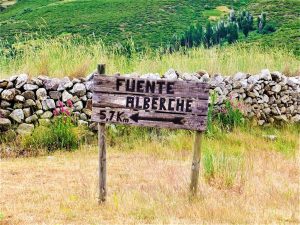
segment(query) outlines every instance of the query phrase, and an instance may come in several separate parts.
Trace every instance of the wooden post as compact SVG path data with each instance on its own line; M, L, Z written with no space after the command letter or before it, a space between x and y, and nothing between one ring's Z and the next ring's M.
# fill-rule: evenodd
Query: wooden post
M197 194L197 190L199 175L200 164L201 156L201 144L202 132L196 130L194 143L193 150L193 158L191 172L191 176L190 191L192 195L196 195Z
M106 201L107 188L106 187L106 133L105 124L103 123L98 123L98 134L99 158L99 194L98 203L100 204ZM99 64L97 69L99 74L105 74L105 65L103 64Z

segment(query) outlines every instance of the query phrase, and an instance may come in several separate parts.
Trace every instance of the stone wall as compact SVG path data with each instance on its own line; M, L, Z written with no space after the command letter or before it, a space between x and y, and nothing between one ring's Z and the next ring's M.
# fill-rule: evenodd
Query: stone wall
M0 133L14 128L20 134L29 133L33 130L35 126L41 123L47 123L53 116L54 111L58 106L59 102L66 104L67 101L71 101L73 106L71 110L78 119L78 124L88 126L92 129L96 126L90 120L91 116L92 98L92 74L85 78L76 78L71 80L67 77L60 79L43 76L32 78L25 74L16 75L4 80L0 80ZM196 73L186 73L180 74L171 68L163 76L163 78L172 79L192 80L210 83L212 89L218 96L216 104L223 105L225 98L237 99L245 104L246 116L250 118L256 118L259 124L261 125L278 121L283 121L296 123L300 121L300 77L288 77L278 72L270 72L268 69L262 70L260 74L252 75L239 72L233 76L224 76L217 74L210 77L204 70ZM135 74L126 74L123 76L138 76L145 78L161 79L159 74L148 74L140 75Z

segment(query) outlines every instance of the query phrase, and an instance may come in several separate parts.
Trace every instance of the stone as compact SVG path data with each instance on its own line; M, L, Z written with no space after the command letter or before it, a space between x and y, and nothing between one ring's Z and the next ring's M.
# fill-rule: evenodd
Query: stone
M174 69L170 68L164 75L164 79L165 78L169 80L176 80L178 78L178 74L177 73Z
M298 114L296 115L291 118L291 122L294 123L299 123L300 121L300 114Z
M269 115L271 111L272 110L268 107L266 108L264 108L263 111L266 115Z
M50 119L39 119L38 122L40 126L46 126L46 127L50 125L51 123Z
M78 126L88 127L88 122L87 122L83 120L78 120Z
M18 77L18 75L14 75L10 77L9 80L10 82L14 82Z
M13 106L13 109L22 109L23 107L23 103L17 102L15 102Z
M24 104L24 107L31 107L36 106L36 102L35 101L31 99L27 99Z
M10 129L11 125L12 124L10 120L6 118L1 118L0 116L0 131L6 131Z
M80 83L76 83L73 87L72 92L75 95L79 97L80 97L86 94L86 88L84 84Z
M73 78L72 82L74 83L72 84L80 83L81 81L81 80L77 78Z
M60 83L60 79L56 78L52 78L52 79L45 80L44 82L44 86L46 90L52 90L56 91L57 90Z
M284 95L281 99L281 102L285 103L289 100L289 96L288 95Z
M42 101L43 110L55 109L56 105L55 107L55 101L52 99L46 99Z
M40 117L43 119L50 119L53 115L53 113L49 111L47 111L43 113Z
M11 103L7 101L3 100L1 101L0 102L0 107L3 109L9 108L11 105Z
M4 80L0 80L0 88L4 88L2 89L6 88L9 82L10 81Z
M249 84L255 84L259 81L260 77L260 75L253 75L249 77L248 78L247 80Z
M41 87L43 85L43 81L37 78L32 78L32 82L38 86Z
M42 110L43 108L41 101L37 100L36 102L36 106L38 110Z
M280 92L281 90L281 85L277 84L271 88L271 92L272 91L276 93Z
M25 99L30 99L35 100L35 93L32 91L26 91L22 93L22 97L23 95Z
M183 73L182 76L183 79L189 81L189 80L194 81L199 81L199 79L195 74Z
M17 129L17 133L20 135L29 135L33 132L34 128L34 125L32 124L23 123L19 125Z
M24 119L24 114L22 109L15 109L15 111L14 109L10 115L9 114L10 118L11 118L18 123L21 123Z
M263 80L267 80L268 81L272 80L271 74L269 70L268 69L264 69L260 71L262 72L261 73L260 78Z
M39 88L36 92L37 99L39 100L43 100L47 98L47 92L45 88Z
M93 86L93 81L87 81L85 84L87 91L91 91Z
M5 109L1 109L0 107L0 118L8 118L9 117L10 111Z
M62 101L65 102L70 99L72 99L73 96L67 91L65 90L62 94Z
M148 74L144 74L140 76L140 78L147 79L153 79L154 80L161 79L160 75L157 73L146 73Z
M79 102L74 103L74 110L77 111L81 111L83 109L83 105L82 101L77 101Z
M71 100L72 100L73 103L75 103L81 100L80 99L78 96L73 96Z
M282 74L280 72L276 71L272 72L271 73L272 80L273 80L277 82L281 80L282 78Z
M95 73L90 73L92 74L87 75L86 80L89 81L93 80L94 74Z
M11 101L15 99L14 98L16 94L16 90L14 89L8 89L3 91L2 90L1 97L2 99L7 101Z
M300 79L298 79L295 77L288 77L287 80L287 85L291 86L292 87L296 87L294 86L300 85Z
M210 85L214 87L217 86L222 82L223 82L224 78L220 75L216 74L218 75L214 75L211 79L209 83L212 84Z
M68 88L68 86L66 87L64 86L68 83L71 83L71 88L73 85L73 84L68 77L65 77L61 79L59 83L59 87L58 85L57 91L63 91L67 88Z
M23 90L30 91L36 90L40 87L38 85L30 84L25 84L23 88L25 89Z
M85 113L81 113L80 115L80 119L86 121L88 120L87 115Z
M23 109L24 117L27 118L30 116L31 116L31 112L30 108L25 108Z
M26 123L34 123L38 121L38 117L35 113L34 115L27 117L25 120Z
M25 98L21 95L16 95L14 99L16 102L24 102L25 100Z
M209 82L210 78L209 79L209 74L207 73L203 75L202 75L199 81L202 82Z
M258 120L258 125L262 126L265 122L265 120Z
M93 92L87 92L87 95L86 95L88 99L92 99L93 94L91 93Z
M247 78L247 74L240 72L239 72L235 74L233 78L233 80L234 80L238 81L243 80Z
M263 97L263 102L264 102L268 103L269 101L269 97L265 94Z
M54 99L55 100L59 100L61 98L62 94L61 92L57 91L50 91L49 94L50 98Z
M19 89L26 83L28 79L28 75L26 74L20 74L16 80L16 85L14 86L18 89Z
M42 110L38 110L34 113L36 113L36 115L40 116L45 112Z
M92 113L92 110L85 108L82 110L84 114L85 114L89 117L91 117Z

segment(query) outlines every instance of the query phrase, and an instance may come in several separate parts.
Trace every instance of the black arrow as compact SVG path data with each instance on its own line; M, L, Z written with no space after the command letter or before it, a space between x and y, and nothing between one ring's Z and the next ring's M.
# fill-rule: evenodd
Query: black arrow
M143 117L139 116L139 113L135 113L137 114L133 114L130 116L130 120L131 119L137 123L140 120L156 121L167 122L173 122L175 124L184 124L184 118L182 117L166 118L149 117Z

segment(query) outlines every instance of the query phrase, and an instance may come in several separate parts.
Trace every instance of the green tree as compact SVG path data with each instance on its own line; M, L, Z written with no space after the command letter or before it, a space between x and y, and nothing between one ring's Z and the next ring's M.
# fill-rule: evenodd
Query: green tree
M212 46L213 42L212 43L213 36L214 30L213 32L212 26L209 20L206 25L206 28L204 36L204 43L207 48L210 48Z

